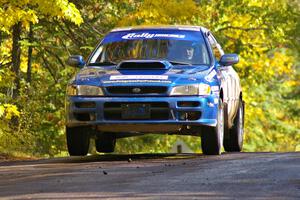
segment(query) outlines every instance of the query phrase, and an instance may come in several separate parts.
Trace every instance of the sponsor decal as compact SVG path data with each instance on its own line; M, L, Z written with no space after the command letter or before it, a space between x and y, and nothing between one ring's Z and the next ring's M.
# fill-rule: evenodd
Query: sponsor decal
M144 38L148 39L155 38L162 38L160 37L167 38L176 38L180 39L185 38L185 35L179 34L155 34L144 32L146 33L129 33L123 36L122 35L122 39L131 39Z
M219 91L219 86L211 86L211 88L212 92L216 92Z
M111 81L103 81L104 84L119 83L167 83L167 84L171 83L171 81L165 80L113 80Z
M210 107L214 107L214 104L212 102L208 102L207 105Z
M191 81L195 81L198 80L194 77L191 77L187 79Z
M217 95L219 94L219 86L211 86L211 88L212 94Z
M182 30L196 31L200 31L200 28L198 27L180 27L177 29Z
M214 98L214 104L218 104L218 100L219 102L218 98Z
M121 80L136 79L136 80L141 79L145 79L162 80L167 80L168 78L168 76L160 75L113 75L115 76L110 76L110 80Z
M209 82L211 82L215 75L217 74L215 70L213 70L205 77L205 81L206 80Z

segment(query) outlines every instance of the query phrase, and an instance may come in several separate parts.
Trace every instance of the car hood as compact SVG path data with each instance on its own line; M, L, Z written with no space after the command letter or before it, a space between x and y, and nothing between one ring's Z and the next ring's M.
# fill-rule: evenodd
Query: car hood
M154 85L175 85L188 84L207 83L211 82L215 78L216 74L215 70L211 67L203 65L196 66L182 65L174 66L166 70L158 69L119 69L115 66L107 66L103 67L95 66L89 66L82 69L80 71L74 78L71 82L71 84L88 85L102 86L119 85L145 85L149 84Z

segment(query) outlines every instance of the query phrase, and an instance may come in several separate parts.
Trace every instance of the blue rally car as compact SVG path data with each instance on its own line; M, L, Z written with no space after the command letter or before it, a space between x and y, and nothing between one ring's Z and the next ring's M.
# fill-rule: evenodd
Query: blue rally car
M70 82L67 88L66 109L67 116L66 127L67 146L70 155L87 155L91 138L95 139L96 148L98 152L113 152L117 139L151 133L201 136L201 145L203 153L209 155L219 155L224 144L225 152L242 151L244 123L244 106L241 87L239 78L232 65L238 63L239 59L236 54L224 54L222 48L210 31L202 27L194 26L167 26L163 27L140 27L120 28L113 30L99 43L86 62L79 55L69 56L68 65L82 68Z

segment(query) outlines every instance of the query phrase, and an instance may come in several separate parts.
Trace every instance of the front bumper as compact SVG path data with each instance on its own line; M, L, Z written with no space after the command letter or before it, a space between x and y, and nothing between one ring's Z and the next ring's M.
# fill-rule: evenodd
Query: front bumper
M166 125L166 128L171 125L177 126L193 126L191 125L199 126L203 125L208 126L216 126L217 120L218 97L211 95L207 96L193 96L171 97L89 97L69 96L66 100L66 107L67 119L66 124L68 127L85 126L93 126L97 127L113 125L114 127L128 125L145 125L149 127L159 125L163 128L162 125ZM151 117L148 119L122 119L120 114L122 110L120 106L123 104L133 104L133 103L150 105L151 113ZM144 132L150 131L150 129L145 128Z

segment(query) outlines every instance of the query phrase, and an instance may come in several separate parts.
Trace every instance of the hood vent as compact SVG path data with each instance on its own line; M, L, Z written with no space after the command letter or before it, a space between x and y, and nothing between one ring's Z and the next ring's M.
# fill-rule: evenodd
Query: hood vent
M143 70L148 69L162 69L166 70L170 68L172 65L170 62L166 61L148 60L126 60L128 61L124 61L120 62L118 66L116 67L119 69L128 69L139 70L139 69Z

